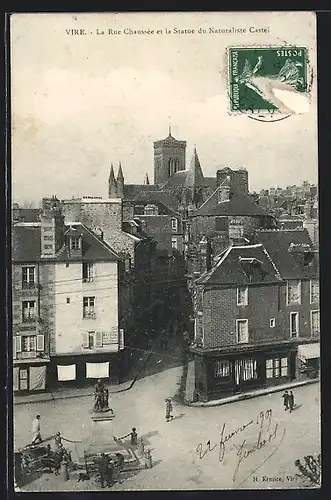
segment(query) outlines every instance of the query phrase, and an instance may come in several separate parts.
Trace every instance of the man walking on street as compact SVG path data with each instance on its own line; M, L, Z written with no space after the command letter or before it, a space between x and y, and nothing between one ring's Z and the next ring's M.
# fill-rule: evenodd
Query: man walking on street
M288 397L290 412L292 412L294 408L294 396L292 391L291 390Z
M283 400L284 408L286 410L288 410L289 406L289 395L287 389L282 396Z
M171 413L173 409L172 405L171 400L172 399L168 398L164 401L166 401L166 421L168 422L173 419L173 415L172 417Z
M42 442L41 434L40 429L40 415L37 415L35 419L33 420L32 425L32 444L34 444Z

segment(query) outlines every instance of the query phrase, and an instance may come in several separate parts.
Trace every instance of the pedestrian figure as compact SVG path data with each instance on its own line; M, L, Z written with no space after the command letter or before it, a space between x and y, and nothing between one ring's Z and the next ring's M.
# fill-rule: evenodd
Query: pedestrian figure
M167 423L168 421L173 419L173 415L172 417L171 413L173 409L172 405L171 400L172 399L169 398L165 399L166 403L166 419Z
M38 442L42 442L41 434L40 421L40 415L37 415L35 419L33 420L32 425L32 444L36 444Z
M57 432L54 438L55 444L55 451L57 451L57 450L62 448L62 440L60 432Z
M68 454L67 454L64 449L62 456L61 466L60 464L62 474L62 478L64 481L68 481L69 479L69 469L68 471L69 466L70 458Z
M284 408L286 410L288 410L289 406L289 395L287 389L282 396L283 400Z
M289 405L290 411L291 412L292 412L294 408L294 396L292 391L290 391L288 398Z
M58 476L60 473L61 463L63 454L63 450L60 446L54 454L54 471L56 476Z
M124 436L118 439L124 439L130 436L131 445L133 446L137 446L138 442L138 437L135 426L133 427L131 432Z
M105 483L109 484L109 470L108 472L109 458L104 454L106 453L102 452L101 455L99 462L99 472L100 478L101 488L104 488L105 484Z
M119 484L122 484L121 477L121 472L123 468L124 460L124 456L120 453L116 453L116 461L114 462L114 466L113 470L114 480L116 480L117 480Z

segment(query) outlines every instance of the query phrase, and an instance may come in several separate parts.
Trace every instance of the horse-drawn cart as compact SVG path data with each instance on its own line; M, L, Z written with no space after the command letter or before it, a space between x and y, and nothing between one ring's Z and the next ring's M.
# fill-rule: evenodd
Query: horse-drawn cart
M50 446L40 443L41 444L28 445L18 450L19 460L17 460L16 467L20 467L21 471L17 471L20 476L26 475L37 472L46 470L51 471L55 468L56 464L53 453Z

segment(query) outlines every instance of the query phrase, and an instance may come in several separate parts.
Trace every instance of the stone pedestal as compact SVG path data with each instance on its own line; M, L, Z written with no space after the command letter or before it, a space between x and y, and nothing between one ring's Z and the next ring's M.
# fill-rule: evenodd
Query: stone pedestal
M91 445L113 445L114 441L113 420L115 416L114 412L108 411L110 412L93 413L91 417L92 421L92 436Z

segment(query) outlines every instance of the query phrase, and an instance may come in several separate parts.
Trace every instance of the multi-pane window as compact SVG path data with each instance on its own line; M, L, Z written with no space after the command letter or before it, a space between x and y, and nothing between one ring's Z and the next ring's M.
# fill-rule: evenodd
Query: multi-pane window
M84 297L83 300L83 317L86 318L95 318L95 297Z
M36 320L36 302L34 301L23 301L22 306L22 321L25 322L32 322Z
M241 382L252 380L258 378L258 365L257 360L249 358L245 359L241 359L235 360L234 368L234 372L235 380L236 385L240 385Z
M283 357L285 358L279 358L267 359L266 362L266 378L276 378L283 377L288 375L288 361L287 357Z
M172 218L171 221L172 230L175 231L179 230L178 229L178 220L176 218Z
M310 303L318 303L319 301L319 281L318 279L314 279L310 281Z
M177 250L177 238L172 238L171 242L172 246L172 250L173 249Z
M88 262L84 262L82 265L82 270L83 282L89 282L93 281L93 263Z
M75 237L73 235L70 239L70 249L73 250L79 250L81 247L81 238L79 237Z
M35 267L33 266L27 266L22 268L22 288L30 288L35 286Z
M248 305L248 287L239 287L241 288L237 288L237 305Z
M94 349L97 347L102 347L103 345L103 332L89 331L83 333L83 347L89 349Z
M287 283L287 301L288 305L293 304L300 304L301 302L301 281L299 280L289 280Z
M25 352L36 351L37 349L37 339L35 335L33 336L23 336L22 339L22 351Z
M223 377L228 377L230 374L230 366L229 361L225 360L216 360L214 366L214 377L218 377L216 378Z
M236 325L237 341L238 343L247 342L248 342L248 320L246 319L239 319L241 320L236 320Z
M321 334L320 333L320 311L318 310L314 311L311 311L311 334L312 336Z
M297 312L294 312L290 313L290 336L293 337L298 337L299 333L299 313Z

